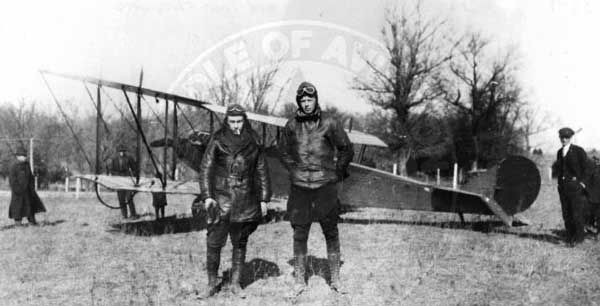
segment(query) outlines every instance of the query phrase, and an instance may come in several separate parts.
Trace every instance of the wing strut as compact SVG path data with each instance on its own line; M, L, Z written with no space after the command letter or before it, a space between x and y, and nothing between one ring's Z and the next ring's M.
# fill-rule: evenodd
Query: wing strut
M143 132L141 124L138 118L135 114L135 112L132 105L127 93L123 87L123 92L130 110L134 117L138 132L144 144L151 159L154 168L156 172L156 176L159 177L163 188L167 185L166 184L163 180L162 174L161 173L158 167L151 150L149 146L144 132ZM140 170L138 167L138 180L139 178L139 174ZM139 183L139 179L138 182L136 183Z

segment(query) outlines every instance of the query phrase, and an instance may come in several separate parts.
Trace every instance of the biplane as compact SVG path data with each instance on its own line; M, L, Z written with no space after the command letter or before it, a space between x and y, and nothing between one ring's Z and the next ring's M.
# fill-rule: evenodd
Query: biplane
M40 71L57 104L56 98L47 82L45 74L94 85L98 88L95 102L90 94L97 112L95 173L78 176L93 183L99 200L106 205L98 193L98 185L114 190L128 190L140 192L199 195L199 184L194 181L174 181L176 165L179 159L196 171L213 129L215 118L225 113L225 107L199 100L142 87L142 74L138 86L89 77L44 71ZM521 156L510 156L501 161L493 168L475 177L467 189L448 187L397 175L364 165L367 148L388 146L376 136L350 129L345 130L358 153L349 168L350 176L340 183L340 200L343 205L355 208L367 207L435 212L456 213L463 219L463 214L496 215L506 226L512 226L516 214L524 211L532 205L540 191L541 177L536 165L530 160ZM146 149L156 172L154 178L109 176L101 174L100 151L102 104L101 87L108 87L122 92L135 121L138 135L136 159L140 164L142 146ZM276 146L280 129L285 126L287 119L248 112L248 119L261 127L269 166L274 195L286 196L290 189L287 171L280 163ZM140 100L142 96L153 97L158 102L161 98L165 103L165 123L169 119L168 105L172 103L172 131L165 125L163 138L149 142L141 127L141 107ZM210 131L202 133L197 132L188 137L179 137L177 112L179 103L206 110L209 114ZM162 147L164 151L162 172L152 153L152 147ZM171 174L167 173L167 152L170 148L172 155ZM267 126L276 131L273 141L267 142ZM137 112L128 94L135 94L137 98Z

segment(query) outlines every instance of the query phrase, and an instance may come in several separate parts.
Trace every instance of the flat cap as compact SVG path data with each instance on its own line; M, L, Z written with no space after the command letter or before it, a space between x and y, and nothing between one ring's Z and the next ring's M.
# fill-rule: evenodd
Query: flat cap
M561 138L571 138L575 133L571 128L567 127L563 127L558 131L560 139Z

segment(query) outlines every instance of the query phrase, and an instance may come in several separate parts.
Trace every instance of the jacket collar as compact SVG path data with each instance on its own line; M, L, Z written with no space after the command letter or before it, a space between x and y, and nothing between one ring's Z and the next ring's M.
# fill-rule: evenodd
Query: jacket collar
M315 110L313 113L309 114L304 113L300 108L296 111L296 117L295 117L298 122L314 121L318 121L321 117L321 110L319 106L317 105Z

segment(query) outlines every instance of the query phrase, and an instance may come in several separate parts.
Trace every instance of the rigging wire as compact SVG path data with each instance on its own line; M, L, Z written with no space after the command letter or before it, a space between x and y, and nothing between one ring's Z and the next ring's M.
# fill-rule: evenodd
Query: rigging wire
M86 161L91 169L93 166L88 156L81 143L79 138L75 132L64 110L56 97L44 75L41 71L40 73L53 99L65 121L75 140L79 148L83 154Z
M96 102L93 97L92 94L89 89L86 82L83 82L85 89L96 111L98 111L98 107ZM104 126L104 128L108 135L110 136L111 133L106 122L101 114L100 115L100 119L102 122Z

